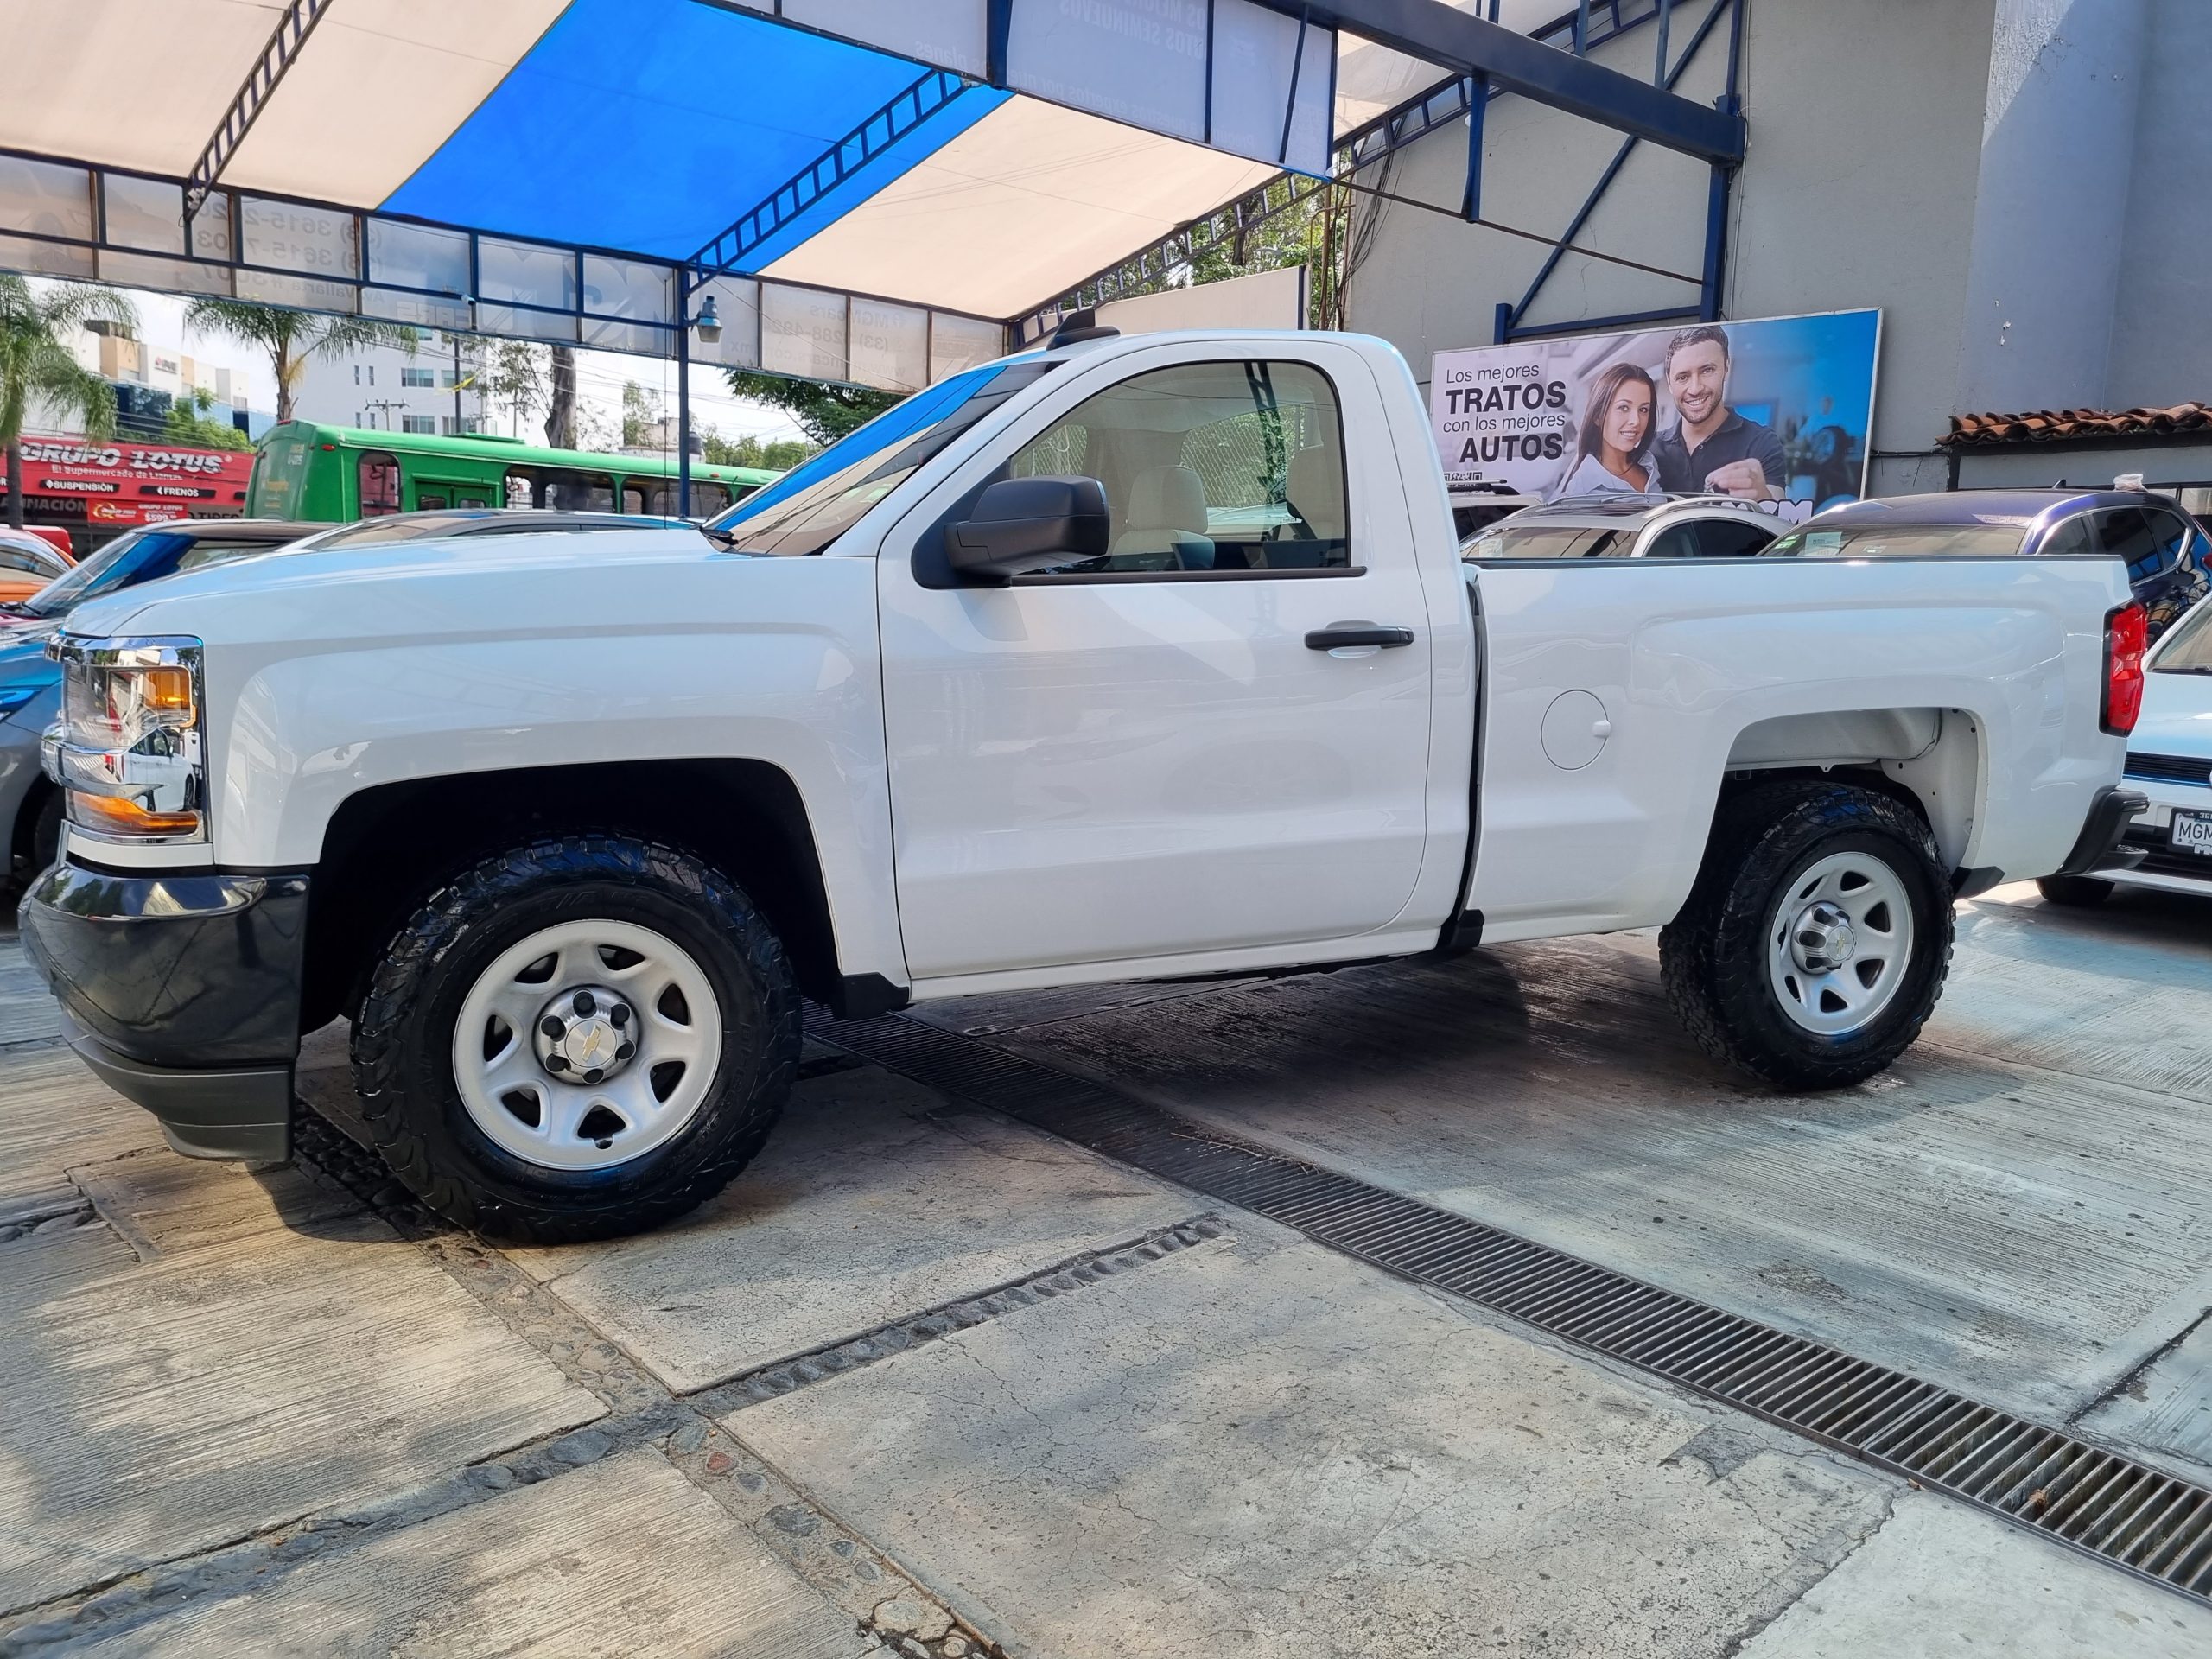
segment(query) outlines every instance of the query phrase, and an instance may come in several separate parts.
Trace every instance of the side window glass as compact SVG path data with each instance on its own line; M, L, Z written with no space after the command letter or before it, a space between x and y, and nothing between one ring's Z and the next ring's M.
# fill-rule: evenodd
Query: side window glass
M728 509L732 500L723 484L694 480L692 486L693 516L711 518Z
M399 463L389 454L370 452L361 454L358 469L360 514L363 518L397 512L401 505Z
M1654 538L1643 556L1649 558L1690 558L1699 556L1700 552L1694 525L1688 523L1679 523L1665 528Z
M548 472L542 477L539 505L552 510L566 512L613 512L615 497L613 480L608 476L566 472Z
M623 512L636 514L645 512L646 493L641 485L625 483L621 491Z
M2083 513L2064 520L2048 535L2037 550L2042 556L2078 556L2088 555L2099 550L2092 543L2092 515Z
M215 539L200 539L191 543L176 560L174 572L181 574L209 565L222 563L246 556L270 551L283 543L273 542L235 542Z
M2110 510L2093 515L2097 550L2118 557L2126 563L2130 582L2140 582L2158 575L2162 569L2162 547L2150 512L2133 507Z
M0 569L43 574L40 563L30 552L12 548L0 548Z
M2162 571L2172 570L2181 561L2190 537L2190 531L2181 519L2168 512L2154 510L2145 513L2158 550L2158 569Z
M1774 539L1779 527L1770 528L1755 522L1717 518L1699 521L1694 527L1700 557L1737 557L1755 555Z
M1095 395L1011 458L1008 476L1090 475L1104 485L1113 524L1109 551L1101 558L1071 563L1052 574L1346 569L1351 565L1340 405L1328 378L1310 365L1281 360L1192 363L1141 373Z
M504 480L504 505L510 509L533 509L537 505L536 481L531 474L520 472L508 472Z

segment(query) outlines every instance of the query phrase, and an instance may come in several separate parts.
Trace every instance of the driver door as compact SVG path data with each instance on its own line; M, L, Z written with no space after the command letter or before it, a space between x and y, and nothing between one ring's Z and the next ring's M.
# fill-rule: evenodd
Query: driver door
M1067 382L899 521L883 543L879 565L885 702L899 913L909 968L918 982L1109 963L1146 966L1344 939L1386 927L1406 906L1422 864L1431 695L1431 635L1399 471L1371 373L1348 347L1270 340L1253 357L1192 342L1061 369ZM1113 520L1108 553L992 586L963 585L941 556L944 529L996 478L1077 474L1101 480ZM1321 635L1351 622L1395 631L1398 644L1332 650Z

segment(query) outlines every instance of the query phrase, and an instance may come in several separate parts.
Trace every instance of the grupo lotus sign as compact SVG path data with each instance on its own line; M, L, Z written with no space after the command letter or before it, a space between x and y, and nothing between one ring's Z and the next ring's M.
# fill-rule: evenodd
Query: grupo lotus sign
M1761 502L1789 520L1863 493L1879 334L1879 311L1867 310L1540 340L1436 353L1430 384L1433 426L1448 484L1462 497L1501 490L1551 499L1594 493L1714 491Z
M194 516L234 516L241 512L254 456L248 453L115 442L89 442L82 439L26 437L22 443L26 511L72 519L81 517L87 524L126 525ZM0 492L15 487L13 480L0 474Z

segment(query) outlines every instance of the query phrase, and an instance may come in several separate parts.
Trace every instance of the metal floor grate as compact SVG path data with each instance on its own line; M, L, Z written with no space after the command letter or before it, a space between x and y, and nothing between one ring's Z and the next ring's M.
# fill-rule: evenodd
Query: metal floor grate
M988 1106L1135 1167L1253 1211L1395 1274L1444 1290L1948 1493L2159 1585L2212 1601L2212 1490L1944 1388L1664 1290L1460 1216L1297 1160L1256 1148L1058 1070L896 1014L815 1029L815 1034L942 1091Z

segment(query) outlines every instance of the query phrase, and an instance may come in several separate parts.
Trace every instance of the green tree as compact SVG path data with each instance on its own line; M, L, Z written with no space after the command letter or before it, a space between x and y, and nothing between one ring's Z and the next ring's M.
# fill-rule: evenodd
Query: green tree
M550 393L545 347L531 341L504 340L492 343L478 378L489 403L506 410L512 426L518 428L536 408L548 400Z
M86 438L103 439L114 431L116 407L112 388L99 377L81 366L61 338L91 321L102 320L131 329L137 326L137 312L128 299L112 290L60 283L39 294L20 276L0 273L0 448L4 449L10 483L7 523L19 529L24 523L23 469L20 440L33 398L57 406L80 420Z
M726 372L734 394L772 405L788 415L816 444L827 446L904 399L903 394L873 391L849 385L732 369Z
M648 392L636 382L626 382L622 390L622 418L620 444L624 449L658 448L662 445L662 401L658 392Z
M188 328L260 347L269 359L276 387L276 417L280 423L293 419L296 396L308 362L315 357L332 357L376 345L398 346L412 355L422 338L414 327L366 318L320 315L244 301L203 297L192 301L184 317Z
M750 434L732 442L709 429L701 432L703 458L711 464L787 471L819 452L820 446L799 438L766 440Z
M548 447L569 450L577 448L577 387L575 346L556 344L550 348L550 376L547 416L543 426Z
M232 423L210 417L207 411L213 407L215 399L205 391L195 387L184 399L173 404L164 416L163 434L167 442L189 447L243 451L253 448L251 438Z

